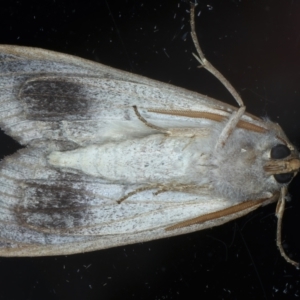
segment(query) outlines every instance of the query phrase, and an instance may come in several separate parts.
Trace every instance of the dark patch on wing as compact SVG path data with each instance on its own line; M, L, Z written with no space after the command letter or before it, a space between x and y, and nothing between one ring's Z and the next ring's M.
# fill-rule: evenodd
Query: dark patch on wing
M63 231L69 229L74 229L82 226L83 222L87 217L82 209L60 209L42 210L44 211L36 210L22 210L18 209L16 212L18 216L18 221L21 226L27 226L32 229L43 232L44 231L51 233L58 231Z
M39 209L64 208L71 208L86 205L86 202L94 197L91 195L88 196L86 191L83 189L76 189L71 186L67 181L64 182L58 182L54 185L41 184L33 183L27 184L24 195L24 203L27 209Z
M25 226L33 227L39 230L47 229L48 230L64 230L70 228L80 227L82 223L89 218L89 211L87 201L94 197L92 195L88 195L84 189L73 188L68 182L57 182L57 185L30 183L25 186L23 202L15 208L17 219L20 225Z
M21 100L25 101L26 105L26 111L28 119L41 120L58 120L62 116L66 119L76 116L76 118L87 117L90 99L86 96L86 89L84 85L78 82L60 78L38 78L33 80L29 80L25 82L20 91L19 96Z

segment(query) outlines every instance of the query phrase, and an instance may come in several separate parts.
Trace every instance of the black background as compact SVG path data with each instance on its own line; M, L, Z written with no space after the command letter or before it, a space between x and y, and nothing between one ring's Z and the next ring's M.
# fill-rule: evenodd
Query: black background
M275 205L269 205L250 214L245 217L216 228L177 237L71 256L32 258L0 258L0 299L271 299L292 299L300 297L300 283L299 270L287 263L280 255L275 242L276 219L274 215ZM191 54L194 50L189 34L189 2L185 1L90 0L80 1L20 1L13 0L1 4L0 33L0 43L39 47L76 55L165 82L184 87L235 105L234 101L218 81L204 70L199 70ZM255 1L205 0L198 4L197 30L201 45L209 60L224 74L240 93L250 113L263 117L267 116L280 124L293 143L300 147L300 87L300 1L262 0ZM295 178L290 187L291 199L284 214L283 236L287 253L296 260L300 260L299 230L300 226L300 199L299 178ZM1 138L1 157L15 152L16 144L2 133Z

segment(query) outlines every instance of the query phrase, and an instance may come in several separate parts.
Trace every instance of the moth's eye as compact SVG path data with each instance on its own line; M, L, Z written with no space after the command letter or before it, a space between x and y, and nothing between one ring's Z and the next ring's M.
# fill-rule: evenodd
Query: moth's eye
M279 183L283 184L287 184L288 183L293 179L294 173L285 173L281 174L278 174L274 175L275 180Z
M278 144L271 149L271 153L270 154L272 159L283 159L289 156L291 153L290 149L285 145L281 144Z
M290 156L291 152L290 150L287 146L282 144L278 144L271 149L271 151L270 155L272 159L283 159L289 156ZM294 173L281 173L283 174L277 174L273 176L278 183L285 184L289 183L292 179L294 175Z

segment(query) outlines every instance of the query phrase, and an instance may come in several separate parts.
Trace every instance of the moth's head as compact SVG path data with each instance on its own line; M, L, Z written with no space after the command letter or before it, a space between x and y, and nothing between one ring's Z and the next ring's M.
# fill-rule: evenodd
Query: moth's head
M273 132L273 136L276 141L269 150L269 159L265 163L263 168L266 173L274 177L276 181L280 184L284 185L288 185L291 181L297 174L300 168L300 158L299 153L289 140L282 129L279 124L271 122L270 120L264 120L267 128L268 132Z
M270 159L265 163L264 168L265 172L271 175L273 175L276 181L281 184L289 184L290 182L296 175L299 171L300 167L300 159L298 151L291 145L282 143L283 144L278 144L272 147L270 151Z

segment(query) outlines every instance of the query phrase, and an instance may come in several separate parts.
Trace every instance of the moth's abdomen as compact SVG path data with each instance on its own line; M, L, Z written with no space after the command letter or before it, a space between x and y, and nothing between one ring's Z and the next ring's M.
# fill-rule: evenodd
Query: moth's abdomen
M117 182L132 184L188 184L195 183L201 185L207 182L205 174L208 174L209 156L209 146L212 142L210 138L202 138L200 143L199 139L181 136L177 137L171 137L161 134L154 134L144 138L135 139L117 143L109 143L102 145L97 145L82 147L72 151L60 152L56 151L51 153L48 158L49 163L56 168L60 168L79 171L84 174L96 177L112 183Z

